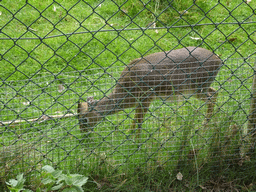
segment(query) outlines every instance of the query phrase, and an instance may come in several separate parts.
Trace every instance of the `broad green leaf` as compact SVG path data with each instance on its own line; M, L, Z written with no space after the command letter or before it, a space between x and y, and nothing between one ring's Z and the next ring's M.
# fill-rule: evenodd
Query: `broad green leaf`
M43 178L41 182L45 185L56 181L50 178L44 178L44 180Z
M56 179L58 179L56 183L57 184L58 184L62 181L65 181L65 179L67 176L63 174L62 174Z
M71 174L67 176L66 175L65 182L68 183L66 184L71 186L72 185L80 186L86 183L87 181L87 180L83 175L75 174Z
M18 181L23 179L23 174L18 174L20 175L16 175L18 176L16 177Z
M77 192L84 192L84 191L81 186L73 186L73 188L75 188Z
M21 189L11 188L13 187L7 186L10 191L13 192L17 192L21 191Z
M33 191L29 189L26 189L22 192L33 192Z
M56 191L54 190L59 190L63 185L63 183L60 184L51 188L51 190Z
M10 179L8 183L7 181L6 184L12 186L12 187L16 187L18 183L19 182L15 179Z
M18 176L16 177L18 182L16 186L17 189L23 189L24 183L25 183L25 179L23 178L23 174L18 174L20 175L16 175Z
M70 187L72 188L66 188L61 192L78 192L75 187Z
M73 185L77 186L81 186L80 187L84 185L86 182L87 184L88 177L82 176L78 176L77 178L76 176L74 183L73 181Z
M66 184L71 186L73 183L73 178L69 176L65 176L65 180Z
M52 176L55 178L61 177L59 176L63 173L62 172L61 170L56 170L52 172Z
M83 176L84 175L76 174L71 174L68 176L73 177Z
M44 165L46 166L42 167L43 170L49 173L51 173L55 171L53 167L49 165Z

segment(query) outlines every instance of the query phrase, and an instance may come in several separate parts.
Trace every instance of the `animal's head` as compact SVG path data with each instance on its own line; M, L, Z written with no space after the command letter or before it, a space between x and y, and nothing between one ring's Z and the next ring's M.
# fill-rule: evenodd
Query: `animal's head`
M94 109L95 105L98 101L93 99L93 97L88 97L87 100L87 102L78 102L78 108L77 110L80 127L80 130L83 131L87 131L93 128L94 125L98 122L99 118L99 113Z

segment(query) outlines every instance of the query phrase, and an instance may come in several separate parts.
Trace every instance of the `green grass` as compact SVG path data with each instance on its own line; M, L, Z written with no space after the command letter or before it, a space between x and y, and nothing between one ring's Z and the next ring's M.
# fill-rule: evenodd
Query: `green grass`
M229 58L252 57L255 53L255 23L238 25L234 24L206 25L192 27L176 27L182 25L212 23L252 22L256 20L251 8L256 6L254 0L248 4L237 0L221 2L199 0L193 5L192 1L176 1L169 4L165 1L130 1L126 2L122 1L86 1L89 3L72 1L30 1L27 5L22 1L9 2L3 0L0 9L2 18L0 22L1 30L0 38L19 38L14 40L0 40L0 53L2 57L0 64L0 93L1 121L36 118L44 114L52 115L70 113L75 113L77 100L93 96L98 100L110 92L124 67L133 59L156 52L190 46L199 46L215 51L225 62L213 86L217 90L219 95L215 114L207 128L203 124L206 107L204 103L193 98L178 102L154 101L145 119L140 140L135 141L130 129L134 113L134 108L105 118L88 137L80 133L77 118L46 121L42 123L35 122L0 127L1 164L2 174L2 182L21 172L27 173L33 187L33 174L47 164L51 164L61 169L67 169L91 176L88 190L97 190L95 189L124 191L131 186L134 191L147 189L155 191L187 189L202 190L201 185L212 187L209 182L223 177L221 188L227 182L235 180L238 186L233 185L240 190L255 182L253 167L253 153L250 161L239 155L237 148L243 145L248 149L251 142L243 144L244 137L247 133L247 121L249 110L254 59L233 59ZM117 29L143 28L156 20L156 27L174 27L168 29L107 31ZM185 178L181 181L175 179L178 172L182 173ZM204 40L195 40L190 37L197 37ZM66 35L80 32L89 32L80 34ZM44 39L21 39L31 37ZM179 15L186 10L186 14Z

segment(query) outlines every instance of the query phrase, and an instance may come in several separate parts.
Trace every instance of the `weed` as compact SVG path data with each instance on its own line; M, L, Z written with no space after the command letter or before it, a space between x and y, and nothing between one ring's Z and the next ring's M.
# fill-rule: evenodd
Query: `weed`
M64 174L62 170L56 170L51 166L47 165L43 167L42 168L43 171L38 177L42 178L41 183L37 186L36 191L37 192L46 191L44 192L51 191L59 191L68 192L72 191L77 192L83 192L82 186L87 183L88 177L82 176L84 175L74 174L68 174L70 173ZM21 192L19 191L28 192L32 192L32 190L26 189L24 189L25 179L22 174L21 174L16 177L16 179L10 179L9 182L6 182L7 186L8 184L8 189L12 192Z

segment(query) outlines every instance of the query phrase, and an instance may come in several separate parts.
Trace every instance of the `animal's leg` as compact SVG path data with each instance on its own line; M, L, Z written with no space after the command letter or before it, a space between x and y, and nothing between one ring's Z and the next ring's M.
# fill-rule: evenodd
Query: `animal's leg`
M201 92L197 93L197 98L202 100L202 101L206 102L207 106L207 112L205 118L206 116L206 118L203 124L206 125L207 125L209 121L210 121L213 114L215 105L216 105L218 93L217 92L214 88L210 87L209 87L207 91L208 92Z
M207 95L209 97L206 99L211 101L208 101L207 106L208 104L207 109L207 113L206 118L209 119L212 117L214 110L215 104L216 106L217 98L218 94L214 88L210 87L209 87Z
M208 122L211 118L213 114L215 105L217 100L217 96L218 94L214 88L210 87L209 87L207 91L208 92L201 92L197 93L197 98L205 102L206 102L207 106L207 111L206 118Z
M151 102L151 99L149 98L144 98L142 99L141 99L135 111L135 114L132 126L132 129L135 133L136 131L135 132L136 129L137 124L138 126L138 134L136 134L136 137L140 137L141 129L143 122L144 116L147 112Z

